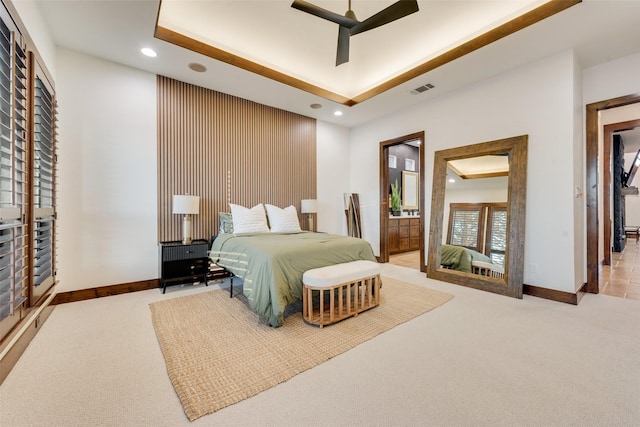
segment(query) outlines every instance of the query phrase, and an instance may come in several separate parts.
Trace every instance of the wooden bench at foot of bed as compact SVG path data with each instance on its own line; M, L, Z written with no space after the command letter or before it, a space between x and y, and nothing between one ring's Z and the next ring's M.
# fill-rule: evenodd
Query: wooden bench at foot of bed
M355 316L364 311L378 306L380 302L380 267L376 262L363 260L355 261L308 270L303 275L303 318L305 322L322 327ZM314 306L313 292L318 294L318 303Z

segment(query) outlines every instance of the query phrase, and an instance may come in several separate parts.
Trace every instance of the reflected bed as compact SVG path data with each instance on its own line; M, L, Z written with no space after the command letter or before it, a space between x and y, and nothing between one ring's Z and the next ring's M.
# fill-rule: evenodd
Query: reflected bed
M491 259L487 256L479 252L460 246L446 244L442 244L441 247L442 254L441 255L441 265L446 268L458 271L470 273L474 272L471 264L475 261L486 263L492 263Z

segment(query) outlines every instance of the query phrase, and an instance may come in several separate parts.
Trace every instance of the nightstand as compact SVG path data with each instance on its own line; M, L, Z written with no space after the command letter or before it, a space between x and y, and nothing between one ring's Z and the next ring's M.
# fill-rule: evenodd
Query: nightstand
M184 244L180 241L159 242L159 254L160 286L165 294L166 286L177 284L192 283L198 281L204 282L207 286L207 274L209 269L208 258L208 241L203 239L198 239L189 244Z

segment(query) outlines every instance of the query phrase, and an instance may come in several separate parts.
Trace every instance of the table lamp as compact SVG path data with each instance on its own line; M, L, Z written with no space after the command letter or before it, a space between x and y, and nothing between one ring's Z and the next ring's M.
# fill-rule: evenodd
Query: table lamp
M317 212L317 199L303 199L301 202L301 213L307 214L308 221L309 231L314 231L312 214Z
M173 214L179 214L184 215L183 220L183 237L182 244L190 244L192 240L191 228L191 215L198 214L199 212L199 204L200 198L199 196L183 195L173 195Z

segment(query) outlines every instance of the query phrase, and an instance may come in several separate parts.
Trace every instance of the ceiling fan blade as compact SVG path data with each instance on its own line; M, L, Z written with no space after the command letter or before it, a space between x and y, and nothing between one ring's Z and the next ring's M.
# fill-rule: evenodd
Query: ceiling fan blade
M339 30L337 48L336 62L336 66L340 65L349 61L349 49L350 35L349 28L340 25Z
M416 12L419 10L417 0L400 0L386 8L356 25L351 27L350 34L353 35L361 33L394 21Z
M291 6L293 8L313 15L321 18L338 24L345 27L350 28L358 24L358 21L322 8L302 0L294 0Z

